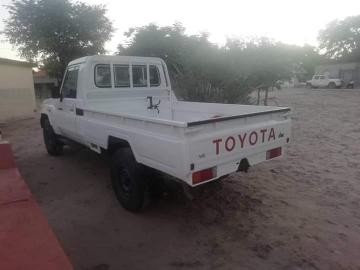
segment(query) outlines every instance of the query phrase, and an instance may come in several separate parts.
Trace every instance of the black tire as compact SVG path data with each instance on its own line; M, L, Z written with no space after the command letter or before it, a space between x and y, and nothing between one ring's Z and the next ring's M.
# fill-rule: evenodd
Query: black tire
M330 82L328 85L328 88L331 89L335 89L336 88L336 84L334 82Z
M44 119L43 129L43 133L44 141L48 154L54 156L58 156L63 154L63 143L60 142L57 137L48 119Z
M137 212L141 210L146 204L148 200L148 187L147 182L144 176L144 169L142 165L136 162L135 158L130 148L120 148L113 154L111 162L111 180L113 189L118 200L122 205L126 209L133 212Z

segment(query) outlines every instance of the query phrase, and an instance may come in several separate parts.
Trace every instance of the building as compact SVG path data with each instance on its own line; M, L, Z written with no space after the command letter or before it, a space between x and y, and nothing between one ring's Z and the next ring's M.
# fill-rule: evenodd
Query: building
M360 63L357 63L354 62L350 63L336 63L332 64L320 65L315 68L315 74L327 75L331 78L339 78L343 80L346 86L348 85L350 81L354 81L354 87L360 87Z
M11 119L22 118L33 116L36 107L34 91L34 86L32 72L32 64L25 62L1 58L0 59L0 122L4 122Z
M38 70L40 71L35 71L33 72L33 76L35 92L36 101L38 105L41 104L41 103L44 99L58 96L58 83L57 79L49 77L49 76L45 70Z

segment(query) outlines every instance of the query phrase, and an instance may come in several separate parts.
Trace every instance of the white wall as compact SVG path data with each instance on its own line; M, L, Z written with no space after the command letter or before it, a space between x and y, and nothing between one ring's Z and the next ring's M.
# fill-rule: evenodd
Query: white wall
M34 89L32 70L31 67L27 67L3 63L0 63L0 122L4 122L11 119L22 118L33 116L36 108Z

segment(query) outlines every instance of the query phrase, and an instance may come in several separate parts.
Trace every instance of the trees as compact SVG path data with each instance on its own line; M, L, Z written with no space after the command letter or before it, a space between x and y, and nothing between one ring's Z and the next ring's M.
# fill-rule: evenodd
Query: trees
M313 75L315 64L312 60L317 53L312 47L306 46L302 47L293 45L289 45L279 42L275 42L267 38L260 38L249 40L229 40L225 46L228 56L228 62L233 64L232 68L239 70L238 76L245 76L247 79L247 85L258 92L257 104L260 104L260 91L265 92L264 104L267 105L267 98L269 89L280 89L283 82L296 78L300 81L304 81L308 77Z
M130 29L126 34L128 38L128 46L119 46L119 54L126 55L130 55L153 56L160 57L166 61L172 81L173 86L179 97L186 100L216 102L220 101L236 103L247 99L247 88L244 87L244 79L235 75L235 71L230 69L226 63L223 49L209 42L206 34L192 36L186 35L184 27L181 24L177 23L172 26L160 27L153 24L137 28Z
M5 29L4 33L11 44L18 48L21 56L31 61L38 61L51 75L56 77L60 80L68 62L76 58L93 54L104 53L104 43L109 40L113 31L112 24L105 15L106 10L104 6L100 5L91 6L79 2L73 3L67 0L14 0L11 5L7 6L10 14L9 18L5 23Z
M348 17L342 20L335 20L329 23L324 30L320 31L318 39L320 43L320 49L325 49L328 57L339 60L340 59L345 60L360 61L360 15Z
M209 42L207 34L189 36L185 34L185 28L178 23L172 26L162 27L152 24L146 26L130 29L126 34L128 39L127 46L119 45L119 54L126 55L154 56L163 58L167 63L175 91L179 97L186 100L214 102L243 103L248 102L249 94L253 89L262 89L267 91L271 88L278 87L281 80L287 80L296 75L298 70L302 70L301 74L313 73L313 67L309 60L315 52L308 48L287 45L262 38L251 40L229 40L225 46L218 46Z
M297 51L296 56L296 60L298 71L297 76L296 76L298 80L303 82L309 79L311 79L315 71L315 67L325 61L325 57L319 53L318 49L315 47L307 45L300 47Z

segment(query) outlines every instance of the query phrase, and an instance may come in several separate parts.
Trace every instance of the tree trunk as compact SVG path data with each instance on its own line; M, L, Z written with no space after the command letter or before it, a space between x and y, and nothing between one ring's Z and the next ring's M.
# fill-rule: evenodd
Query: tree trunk
M264 105L267 106L268 97L269 87L266 87L265 90L265 92Z
M261 89L259 87L257 90L257 105L261 104L260 103L260 93Z

